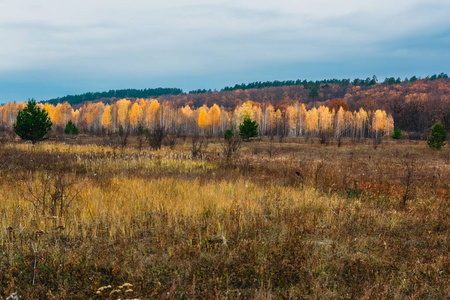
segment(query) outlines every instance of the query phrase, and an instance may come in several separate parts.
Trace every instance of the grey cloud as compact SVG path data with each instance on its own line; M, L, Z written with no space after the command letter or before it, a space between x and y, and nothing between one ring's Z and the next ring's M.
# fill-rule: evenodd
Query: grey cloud
M439 66L434 60L421 58L433 67L449 67L449 63L441 60L448 57L450 23L448 19L450 5L449 1L397 1L395 6L388 0L364 3L355 0L335 1L300 1L280 0L276 2L250 0L245 2L193 1L189 5L182 1L169 1L152 4L144 1L98 1L58 2L58 7L50 7L51 1L32 2L28 0L18 0L18 4L11 4L10 13L0 12L0 41L9 46L0 48L0 85L11 74L44 73L49 82L71 89L64 81L79 81L76 88L103 87L117 88L111 85L152 82L172 86L178 82L194 88L203 88L206 81L215 84L223 80L230 84L234 75L237 83L241 80L286 79L301 70L312 76L334 77L347 76L353 72L359 77L365 67L388 73L388 67L401 73L408 69L407 63L429 54L441 59ZM400 58L402 62L397 65L382 62ZM57 79L50 77L50 73L59 74ZM367 70L369 76L376 71ZM19 84L10 86L14 90ZM21 81L17 74L15 81ZM328 65L329 75L325 74ZM30 10L31 3L36 6Z

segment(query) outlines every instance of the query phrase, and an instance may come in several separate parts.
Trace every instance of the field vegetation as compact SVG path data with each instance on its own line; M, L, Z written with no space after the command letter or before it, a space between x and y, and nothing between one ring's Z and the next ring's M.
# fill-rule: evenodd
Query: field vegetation
M430 149L424 141L384 140L375 148L371 139L356 144L345 138L322 145L317 138L286 137L283 143L269 138L241 143L229 156L224 142L216 139L196 136L163 141L161 149L152 150L135 135L121 148L108 145L105 138L81 135L64 141L49 141L35 145L2 139L0 150L0 300L16 293L24 299L268 299L272 298L369 299L441 299L450 296L450 261L449 257L450 215L450 150L448 146L438 151Z

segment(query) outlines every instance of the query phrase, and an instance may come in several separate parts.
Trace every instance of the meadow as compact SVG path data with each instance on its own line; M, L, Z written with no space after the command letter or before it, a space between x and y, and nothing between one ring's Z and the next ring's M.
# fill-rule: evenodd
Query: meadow
M450 296L450 147L438 151L429 149L425 141L385 140L375 148L371 140L357 142L345 138L339 148L335 142L325 146L315 139L287 138L282 143L265 139L243 143L238 155L226 160L218 140L210 138L206 149L193 159L191 138L181 139L159 150L138 149L138 141L132 139L124 150L106 145L103 138L82 136L75 139L45 142L35 145L7 141L0 146L0 300L14 293L25 299L424 299L442 299Z

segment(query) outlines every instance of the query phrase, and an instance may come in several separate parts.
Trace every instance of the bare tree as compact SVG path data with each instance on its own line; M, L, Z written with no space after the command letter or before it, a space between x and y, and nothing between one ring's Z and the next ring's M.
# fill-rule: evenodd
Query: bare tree
M126 147L128 142L128 138L130 133L130 128L128 125L126 129L125 130L121 124L119 127L119 142L121 149L121 150L123 153Z
M201 138L198 132L195 132L192 138L192 147L191 149L192 157L195 158L202 156L206 150L208 146L208 142L207 139L203 138L204 139Z
M161 149L162 142L167 133L166 127L158 124L154 129L150 131L148 129L146 132L147 141L148 141L151 148L155 150L160 149Z
M232 157L237 155L239 150L241 146L241 138L238 134L234 134L232 130L227 130L225 133L224 139L222 141L221 145L223 152L224 156L225 156L227 161L229 161Z
M266 150L268 153L270 158L271 158L280 152L280 147L276 147L274 142L274 138L273 131L269 138L269 144L267 149Z
M138 141L138 147L139 151L141 151L143 146L144 139L144 135L145 131L142 125L143 124L139 124L136 130L137 137Z

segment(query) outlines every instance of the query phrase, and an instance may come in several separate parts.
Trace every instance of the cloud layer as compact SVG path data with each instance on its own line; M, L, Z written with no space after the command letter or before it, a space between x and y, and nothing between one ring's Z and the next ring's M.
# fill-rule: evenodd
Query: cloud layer
M310 79L344 77L424 75L446 71L450 64L449 48L450 44L450 2L446 0L414 1L409 0L385 1L322 0L294 1L229 1L169 0L159 4L152 1L114 1L96 0L62 1L0 0L0 101L21 100L31 97L41 99L88 91L133 87L177 86L185 89L216 88L244 81L305 78Z

